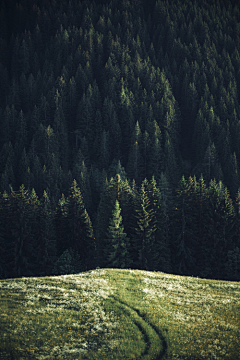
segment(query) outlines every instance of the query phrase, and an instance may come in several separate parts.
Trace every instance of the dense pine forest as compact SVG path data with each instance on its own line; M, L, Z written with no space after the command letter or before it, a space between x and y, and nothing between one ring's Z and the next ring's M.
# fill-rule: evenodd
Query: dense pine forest
M219 279L240 280L240 22L240 7L237 1L177 0L160 0L156 1L130 0L93 1L89 0L2 0L0 11L0 248L0 277L38 276L79 272L97 267L136 268Z

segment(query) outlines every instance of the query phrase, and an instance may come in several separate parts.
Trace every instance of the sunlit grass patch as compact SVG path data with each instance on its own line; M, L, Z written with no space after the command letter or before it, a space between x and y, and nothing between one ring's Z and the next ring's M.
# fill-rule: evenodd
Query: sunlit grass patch
M1 337L3 341L0 346L3 354L7 354L15 359L27 358L46 359L78 358L90 351L97 351L103 347L112 350L116 345L115 340L111 338L112 332L117 326L117 322L113 313L106 313L102 304L112 291L106 280L87 274L82 275L45 278L35 278L1 281L1 307L2 311L1 322Z
M94 359L98 360L131 359L149 360L158 358L167 359L238 359L240 351L240 283L207 280L146 271L107 269L100 269L80 274L53 277L0 280L0 356L5 359Z
M169 358L188 358L190 357L198 359L238 359L240 351L239 339L240 331L239 304L240 306L240 284L236 283L206 280L161 274L157 274L153 277L146 276L144 280L145 286L144 291L146 298L150 300L154 309L147 310L152 322L156 322L160 329L164 327L168 329L168 341L169 345L168 354ZM162 315L161 321L156 321L160 312Z

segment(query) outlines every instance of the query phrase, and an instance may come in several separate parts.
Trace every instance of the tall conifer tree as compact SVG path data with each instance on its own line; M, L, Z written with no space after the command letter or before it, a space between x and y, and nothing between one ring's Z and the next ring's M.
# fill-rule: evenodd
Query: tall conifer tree
M156 219L154 215L154 211L152 207L147 193L148 181L145 179L142 183L139 193L139 196L136 209L135 210L135 216L136 220L134 241L135 249L136 254L135 255L136 266L141 269L152 269L154 263L155 253L155 232L157 228Z
M171 226L172 228L172 241L174 245L172 248L172 259L174 264L175 272L186 275L193 275L196 270L196 266L195 253L195 227L196 223L193 212L191 206L193 206L190 201L191 200L189 190L190 186L183 176L181 180L177 189L175 204Z
M106 236L106 247L104 250L106 258L106 265L110 267L123 268L128 268L131 263L129 252L129 240L126 233L124 231L124 225L123 227L122 222L121 209L118 200L116 200L114 208L112 212L112 216L110 219L109 225Z
M93 232L92 224L89 216L86 210L80 190L77 184L76 180L74 180L70 189L70 194L66 201L66 205L68 225L69 232L68 239L68 248L71 248L77 252L80 256L84 264L85 268L89 268L95 265L95 240Z
M160 189L157 186L156 180L153 176L147 187L147 192L150 203L151 209L153 209L153 221L156 225L156 231L154 232L155 244L155 253L152 262L151 268L153 269L170 272L171 268L171 260L169 243L168 239L168 235L166 232L166 226L165 222L166 220L165 216L164 207L162 200Z
M208 204L207 208L208 218L207 233L208 245L206 250L207 262L209 265L209 271L211 276L215 278L221 278L224 274L224 266L226 259L227 251L232 249L234 210L233 205L227 188L223 185L221 181L218 184L215 180L211 180L208 191Z
M54 223L54 213L52 208L51 203L46 191L44 191L41 201L40 205L39 214L39 232L40 248L38 260L38 263L40 266L41 275L47 275L52 274L54 263L57 259L56 236L55 228Z

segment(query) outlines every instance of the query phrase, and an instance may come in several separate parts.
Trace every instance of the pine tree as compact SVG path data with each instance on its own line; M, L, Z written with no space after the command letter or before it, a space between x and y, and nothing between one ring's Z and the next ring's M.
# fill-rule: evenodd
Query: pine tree
M177 162L176 156L172 142L168 133L167 131L166 133L166 137L164 149L165 165L165 171L168 178L171 184L173 185L177 183L179 179L179 168Z
M161 131L156 121L154 120L153 122L148 124L150 138L151 138L150 148L149 155L151 154L152 155L148 157L147 161L149 162L148 167L149 171L148 172L148 176L151 177L154 175L155 179L158 180L160 179L162 170L163 170L164 158L163 150L161 145L162 137Z
M233 249L235 250L229 250L227 254L227 259L225 267L226 274L225 277L227 280L238 281L240 280L240 251L239 247L237 247Z
M84 203L89 214L91 212L92 208L92 197L90 183L89 179L89 175L87 167L86 168L85 164L83 160L80 170L81 170L79 181L79 184L83 198Z
M91 221L84 205L82 197L81 192L77 184L76 180L74 180L70 189L70 194L66 201L66 209L67 213L66 215L68 223L68 231L69 231L67 248L71 248L79 254L82 261L86 269L94 266L95 260L95 240Z
M103 129L101 140L100 149L100 156L99 163L102 169L103 169L107 170L109 165L110 157L109 140L109 132L104 130Z
M153 221L156 225L156 231L154 232L155 242L155 254L152 263L152 269L170 272L171 270L171 260L169 243L168 238L168 234L165 221L166 221L166 215L164 207L160 190L157 186L156 180L155 180L154 175L147 187L147 192L150 203L151 209L153 209Z
M9 184L11 184L14 188L16 184L16 180L15 175L13 169L16 165L16 159L15 152L12 146L11 142L8 143L5 143L1 151L0 156L0 164L2 176L1 177L1 188L4 193L5 189L7 192L9 189Z
M219 161L216 149L214 143L210 143L207 147L205 154L202 161L202 167L201 165L202 173L205 180L209 183L211 179L215 179L214 178L218 181L219 181L224 178L223 177L222 169Z
M13 133L15 124L13 122L12 111L16 112L15 111L15 109L11 108L7 105L4 111L2 118L2 124L1 143L3 144L10 143L8 142L13 141Z
M28 73L30 68L29 55L29 50L27 42L26 42L24 38L20 47L19 52L19 59L20 71L22 71L26 74Z
M222 182L217 183L215 180L211 180L208 191L208 196L207 215L208 219L207 226L207 242L206 255L207 257L206 262L209 267L209 275L215 278L220 278L224 277L224 265L226 262L227 251L232 249L234 217L234 208L227 188L223 186Z
M127 268L131 265L131 261L129 253L129 240L126 233L124 231L124 225L123 227L122 222L121 209L118 200L116 200L114 209L112 212L112 217L109 222L109 225L106 236L106 247L104 251L106 258L106 266L110 267L123 268Z
M205 262L206 258L206 249L208 245L207 236L207 221L208 223L207 214L208 192L207 187L204 180L202 175L197 182L195 177L192 179L190 192L191 202L192 204L191 209L193 213L194 217L196 221L195 233L196 237L196 244L195 248L197 269L197 273L204 275L205 268L207 267L207 263Z
M114 111L112 115L111 121L110 124L110 149L113 150L109 153L111 153L111 159L117 159L121 158L121 148L122 138L122 134L120 126L116 112Z
M192 143L192 147L194 150L194 160L195 164L198 164L202 162L205 153L208 146L210 142L210 132L209 125L206 120L201 110L199 110L194 127L193 139Z
M20 180L20 184L25 184L25 185L29 190L30 185L30 181L31 181L29 176L28 171L30 171L29 166L29 160L27 156L25 148L24 148L22 152L19 164L18 175L18 179Z
M61 256L57 259L54 265L52 272L54 275L58 275L75 274L83 271L84 269L80 256L71 248L66 250L65 250Z
M227 254L225 266L225 277L227 280L238 281L240 280L240 191L238 191L235 202L235 212L233 233L232 244L230 244Z
M155 232L157 228L156 222L156 218L154 218L154 211L151 206L150 201L147 194L147 190L148 184L147 180L144 180L141 185L138 202L135 212L136 224L134 229L135 233L134 243L135 247L136 259L136 266L141 269L152 269L154 264L154 259L156 255L155 250Z
M39 273L43 276L45 275L49 275L53 273L53 267L56 260L57 253L56 242L56 235L54 223L54 213L51 205L50 200L45 190L44 190L40 205L39 214L39 223L38 227L40 231L38 235L39 237L40 247L39 251L38 262L40 269Z
M68 241L69 232L67 216L67 212L66 199L63 193L57 204L56 209L54 215L54 223L56 231L56 237L57 241L56 245L57 249L57 255L58 257L62 255L65 250L69 247L69 239Z
M16 132L15 147L16 153L20 155L22 152L25 146L26 146L28 133L27 127L26 118L22 110L21 110L18 117L17 116Z
M39 109L40 113L39 118L40 116L40 122L44 125L42 126L47 126L49 124L50 110L50 106L48 101L44 95L42 93L40 100L40 105Z
M119 160L114 159L111 165L108 170L108 174L110 178L114 178L117 174L119 175L121 180L124 181L128 178L127 177L126 172L124 168L121 164L121 161Z
M196 243L196 220L194 217L194 213L191 208L195 205L191 203L191 197L190 192L189 194L191 178L188 184L183 175L182 178L177 189L173 216L171 224L172 226L172 241L174 245L172 248L172 260L174 264L174 270L178 273L186 275L193 275L196 271L196 255L194 250Z
M41 164L38 156L37 155L34 157L32 170L33 176L33 183L34 183L37 194L41 194L42 193L44 188L43 183L43 173Z
M51 158L53 153L57 155L58 153L58 147L56 135L52 127L49 125L46 127L41 124L40 125L38 131L37 133L36 131L36 144L37 152L40 156L41 154L40 160L42 164L46 165L47 169L48 168L50 163L51 163Z
M225 175L226 182L229 187L229 188L231 195L235 197L238 190L239 184L239 169L237 159L235 151L234 153L230 155L230 157L227 168L226 177Z
M73 75L69 81L68 88L69 106L69 118L70 122L68 125L70 132L72 131L75 124L74 125L72 117L73 119L74 114L76 114L77 100L77 93L76 84L74 76Z
M31 73L28 78L27 81L27 87L28 93L27 98L29 102L28 106L29 105L32 110L33 107L35 103L36 105L37 93L37 86L36 82L32 73Z
M95 120L94 127L95 129L94 140L92 148L92 153L95 160L99 159L100 154L99 153L99 149L101 145L101 138L103 130L102 119L101 112L98 110L97 109L95 116Z
M8 234L8 237L6 247L6 272L8 275L17 277L22 276L32 276L36 273L38 248L36 238L34 235L36 224L38 201L35 195L35 204L34 204L27 190L22 185L19 190L15 192L12 188L9 197L6 193L4 198L6 214L5 221L5 230Z
M237 193L234 205L235 209L234 229L233 246L234 247L239 247L240 249L240 188Z
M141 152L141 142L142 138L141 131L138 121L137 122L133 133L132 140L132 145L129 154L127 167L127 171L128 175L131 179L135 179L136 183L139 185L142 179L143 169L143 160Z
M109 220L112 214L112 209L114 208L116 200L118 201L122 212L123 220L123 225L128 238L130 238L131 229L133 213L132 194L130 187L127 180L123 181L118 173L114 178L111 178L109 182L106 183L104 190L102 193L98 209L96 221L96 233L98 248L98 258L99 266L104 266L105 262L104 255L104 250L107 246L106 243L105 238L109 224Z
M29 197L28 206L28 212L26 212L29 219L27 217L29 232L29 236L28 240L29 244L29 250L31 251L31 255L29 257L29 267L32 275L38 275L42 274L41 269L41 263L39 258L42 248L42 243L40 235L41 233L40 209L40 202L38 197L33 187L32 191L28 191L28 199Z
M63 171L67 172L68 171L69 149L68 143L67 128L64 114L63 109L59 107L59 108L56 109L54 116L54 125L55 135L53 139L55 140L55 145L57 149L57 152L54 152L56 158L58 158L63 169Z
M143 174L144 178L147 178L149 171L148 172L149 163L150 157L151 159L150 152L150 141L148 131L147 133L146 129L143 135L141 147L142 149L142 155L143 161L142 159L143 167Z
M78 124L77 122L77 127L81 132L82 136L86 136L87 140L93 141L93 111L90 99L84 92L82 99L79 103L77 114Z
M165 238L166 246L167 249L171 249L170 225L170 219L172 214L173 202L173 198L172 189L166 176L162 171L159 182L159 187L161 194L161 199L164 217L163 230ZM171 251L169 250L170 252L169 257L169 268L165 270L170 273L171 271L172 266L171 263ZM166 256L168 255L167 253Z

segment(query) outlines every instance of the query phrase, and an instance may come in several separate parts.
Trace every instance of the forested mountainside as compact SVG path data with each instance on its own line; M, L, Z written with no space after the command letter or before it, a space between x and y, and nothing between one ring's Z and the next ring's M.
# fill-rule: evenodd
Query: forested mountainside
M163 0L154 1L134 0L91 1L67 0L2 0L0 12L0 239L0 277L27 276L75 272L96 267L119 267L166 271L180 274L240 280L240 183L239 174L240 154L240 54L240 8L237 1Z

